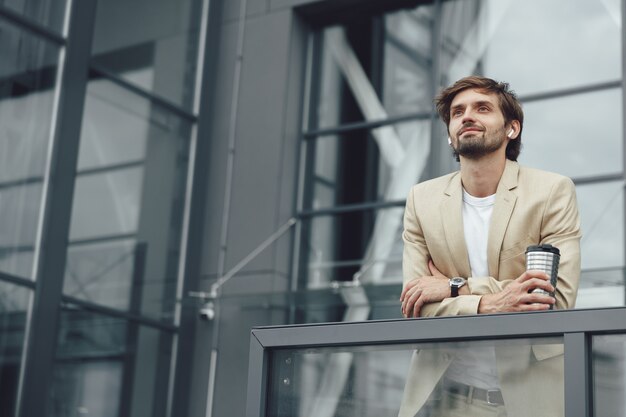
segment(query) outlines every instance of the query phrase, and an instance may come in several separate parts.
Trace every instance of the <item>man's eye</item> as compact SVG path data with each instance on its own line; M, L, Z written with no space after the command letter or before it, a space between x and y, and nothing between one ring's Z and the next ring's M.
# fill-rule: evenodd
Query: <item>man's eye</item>
M479 109L479 111L484 112L489 111L489 108L485 106L481 106Z

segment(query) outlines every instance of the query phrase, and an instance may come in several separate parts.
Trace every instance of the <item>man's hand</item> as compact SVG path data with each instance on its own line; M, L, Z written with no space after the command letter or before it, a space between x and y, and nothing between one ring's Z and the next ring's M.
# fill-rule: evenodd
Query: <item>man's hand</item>
M500 292L493 294L487 294L482 296L478 309L478 313L514 312L548 310L551 304L555 304L555 299L548 295L531 293L532 290L539 288L552 293L556 289L550 284L548 275L540 271L526 271Z
M431 260L429 260L428 267L432 276L425 276L416 278L410 281L405 285L401 294L400 301L402 304L402 313L404 317L419 317L422 306L428 303L439 302L450 296L450 292L449 279L440 272L435 266Z

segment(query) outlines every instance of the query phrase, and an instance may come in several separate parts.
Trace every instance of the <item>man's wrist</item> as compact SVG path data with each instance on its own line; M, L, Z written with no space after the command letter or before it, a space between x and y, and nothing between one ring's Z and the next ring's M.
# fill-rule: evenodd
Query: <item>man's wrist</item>
M486 294L481 296L478 306L477 312L480 314L486 314L498 312L498 309L494 306L492 302L496 294Z
M469 285L469 280L467 280L466 284L462 287L459 290L459 295L471 295L471 291Z
M450 297L454 298L460 295L460 290L467 285L467 281L465 278L461 277L453 277L449 279L450 293Z

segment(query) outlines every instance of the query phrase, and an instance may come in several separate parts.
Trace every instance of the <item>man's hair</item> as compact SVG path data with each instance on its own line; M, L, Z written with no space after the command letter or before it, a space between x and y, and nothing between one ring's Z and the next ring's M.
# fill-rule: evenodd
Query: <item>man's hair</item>
M489 78L477 76L469 76L461 79L439 93L434 100L438 114L444 122L449 133L450 113L451 103L457 94L468 89L475 89L483 93L498 95L500 108L506 123L516 120L520 122L520 129L517 138L508 142L506 150L506 156L509 160L516 161L521 151L521 137L523 126L523 111L515 93L509 87L509 83L499 82ZM459 159L455 152L457 160Z

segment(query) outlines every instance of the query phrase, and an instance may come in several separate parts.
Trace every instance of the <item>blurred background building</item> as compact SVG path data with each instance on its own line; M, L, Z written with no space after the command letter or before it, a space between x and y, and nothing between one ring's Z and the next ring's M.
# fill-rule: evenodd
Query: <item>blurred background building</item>
M443 127L433 112L432 97L442 87L465 75L479 74L509 82L522 101L526 117L520 163L569 175L576 184L582 219L582 277L578 308L625 305L624 266L624 71L625 0L0 0L0 416L244 416L250 327L260 325L397 318L401 276L401 223L405 195L413 183L456 170ZM403 367L386 358L368 364L381 401L396 401L403 389Z

